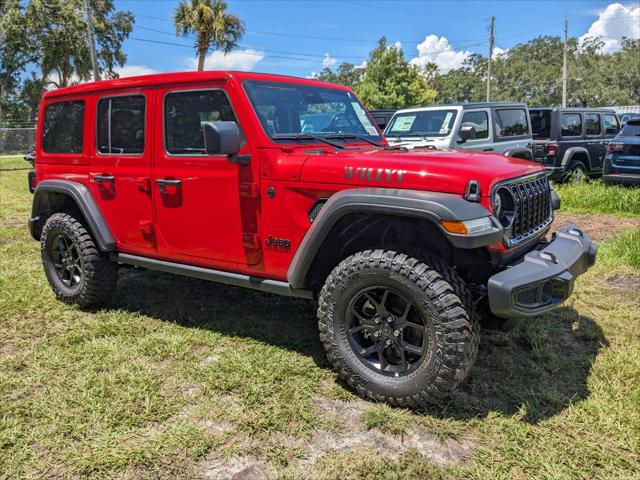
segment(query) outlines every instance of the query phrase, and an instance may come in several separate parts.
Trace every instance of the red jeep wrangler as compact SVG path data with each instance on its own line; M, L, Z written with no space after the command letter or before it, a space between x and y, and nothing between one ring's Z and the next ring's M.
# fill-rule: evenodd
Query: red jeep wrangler
M127 265L165 271L279 294L318 300L319 335L329 358L344 379L362 396L406 406L422 405L455 388L467 375L477 354L480 321L538 315L558 305L571 294L575 278L589 268L596 258L592 240L576 226L564 228L549 242L544 240L559 202L540 165L495 154L424 149L390 148L369 114L350 89L306 79L238 72L194 72L155 75L98 82L46 92L40 107L35 168L29 175L29 187L35 192L29 228L34 239L40 240L44 271L58 299L85 307L107 301L115 292L119 267Z

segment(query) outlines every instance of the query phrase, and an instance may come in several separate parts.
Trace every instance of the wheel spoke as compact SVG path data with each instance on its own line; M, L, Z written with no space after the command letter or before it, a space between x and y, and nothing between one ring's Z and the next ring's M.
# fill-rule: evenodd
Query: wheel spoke
M377 354L378 354L378 358L380 365L380 369L384 371L388 366L389 364L386 358L384 353L385 349L383 348L379 348ZM382 344L382 342L379 343Z
M419 347L404 341L400 343L401 347L404 351L418 355L422 355L422 347Z
M356 325L349 330L349 333L353 335L354 334L359 332L363 330L372 330L373 328L372 326L368 325Z
M379 343L381 342L375 342L370 346L366 348L365 348L361 351L361 355L364 357L368 357L378 350L379 348Z

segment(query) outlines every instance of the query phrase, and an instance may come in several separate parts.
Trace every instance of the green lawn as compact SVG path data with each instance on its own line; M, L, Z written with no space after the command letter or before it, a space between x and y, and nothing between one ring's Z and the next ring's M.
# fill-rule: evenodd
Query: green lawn
M640 188L627 187L614 185L608 186L598 179L574 184L558 184L554 185L562 199L563 210L579 213L605 213L632 216L640 216Z
M29 237L26 226L31 200L23 171L0 171L0 478L129 478L227 478L246 467L264 472L271 479L413 479L640 478L640 266L638 262L639 231L627 231L600 245L601 263L579 280L573 298L555 313L526 322L510 334L484 333L477 363L465 385L448 402L429 411L413 412L358 400L336 380L318 341L314 304L170 275L128 269L122 273L117 294L107 308L90 313L56 302L43 275L39 259L39 245Z
M31 166L28 162L24 160L23 155L17 156L8 156L0 158L0 171L7 171L27 169L27 170L31 168Z

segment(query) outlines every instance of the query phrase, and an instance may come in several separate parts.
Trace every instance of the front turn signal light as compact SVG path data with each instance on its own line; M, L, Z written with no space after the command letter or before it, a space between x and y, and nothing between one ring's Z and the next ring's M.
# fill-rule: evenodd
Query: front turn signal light
M494 226L490 217L483 217L481 218L463 221L457 220L444 220L440 221L442 228L447 232L460 235L478 234L484 231L491 230Z

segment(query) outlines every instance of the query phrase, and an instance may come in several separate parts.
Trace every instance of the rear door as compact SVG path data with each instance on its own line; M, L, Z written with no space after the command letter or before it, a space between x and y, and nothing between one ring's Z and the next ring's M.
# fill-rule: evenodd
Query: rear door
M135 253L147 254L154 251L154 239L152 229L152 212L150 187L151 153L150 128L152 91L133 90L124 92L120 90L113 93L103 93L92 98L93 128L91 147L90 188L117 241L118 250Z
M241 265L259 263L261 250L258 234L258 189L253 177L251 164L244 166L230 162L226 155L205 155L202 124L207 121L238 121L227 87L223 82L213 82L205 86L159 88L156 92L156 137L152 183L159 256L177 261L202 264L223 269ZM245 143L239 154L249 155L251 147Z
M528 116L526 108L520 107L512 107L510 108L499 108L494 110L494 117L495 141L494 148L497 153L504 153L518 149L531 148L531 133Z
M601 115L596 112L587 112L584 117L585 127L586 147L589 153L592 173L599 173L602 169L604 158L606 154L606 146L604 140Z

